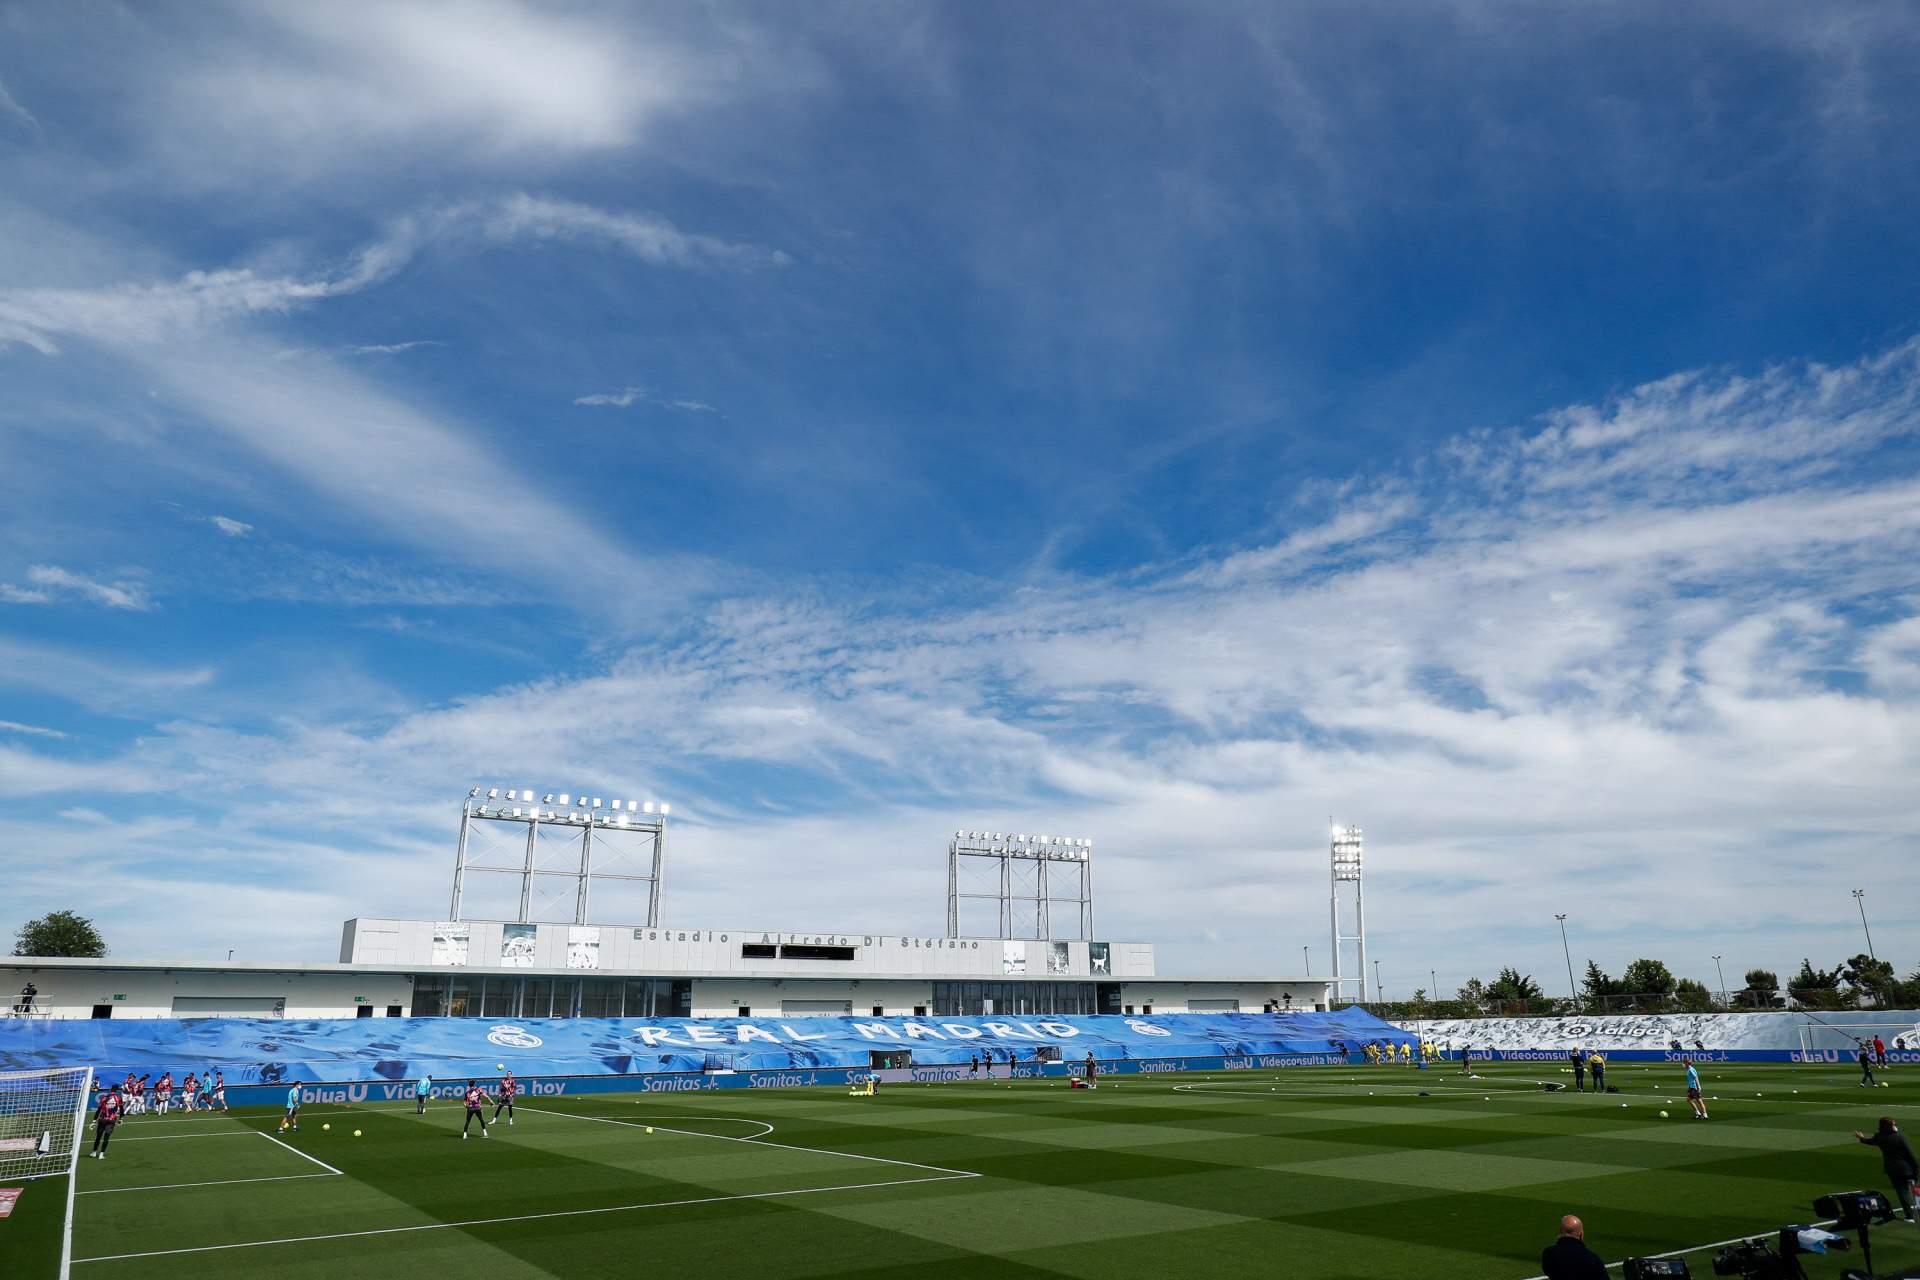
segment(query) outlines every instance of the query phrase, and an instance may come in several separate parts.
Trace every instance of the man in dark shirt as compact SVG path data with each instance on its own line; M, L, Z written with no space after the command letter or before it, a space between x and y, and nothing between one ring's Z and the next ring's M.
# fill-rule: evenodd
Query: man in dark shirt
M1567 1215L1561 1219L1558 1239L1541 1254L1542 1271L1547 1280L1609 1280L1607 1269L1601 1258L1584 1244L1584 1225L1577 1216Z
M1586 1067L1585 1060L1579 1049L1576 1048L1569 1053L1569 1058L1575 1078L1577 1091L1585 1091L1585 1075Z
M1915 1221L1915 1180L1920 1177L1920 1160L1916 1160L1913 1148L1892 1117L1884 1116L1879 1119L1877 1131L1872 1136L1854 1130L1853 1136L1861 1143L1880 1149L1884 1170L1892 1183L1899 1203L1909 1221Z
M1862 1078L1859 1083L1861 1087L1873 1087L1877 1084L1872 1068L1873 1064L1870 1050L1865 1041L1861 1041L1858 1048L1857 1059L1862 1071Z

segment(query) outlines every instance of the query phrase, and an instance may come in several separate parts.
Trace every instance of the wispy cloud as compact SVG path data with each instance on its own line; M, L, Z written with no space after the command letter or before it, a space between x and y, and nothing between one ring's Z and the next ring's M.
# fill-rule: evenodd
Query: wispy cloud
M4 82L0 82L0 120L9 120L16 124L38 132L40 128L40 124L36 117L17 101L8 90Z
M250 536L254 531L253 525L222 515L213 515L207 520L224 535L234 538L244 538Z
M399 354L418 349L444 346L445 344L436 340L413 340L397 343L352 345L343 349L347 354L363 356L378 356Z
M664 219L520 193L495 200L468 202L397 220L383 238L360 249L339 270L308 275L262 275L247 267L190 272L172 281L112 284L95 288L0 288L0 345L17 342L50 356L59 353L58 339L75 336L116 345L174 345L198 331L249 317L286 313L322 300L353 294L392 278L427 247L509 243L518 240L576 243L616 251L651 265L680 268L785 266L791 259L783 252L684 231ZM387 354L425 343L353 348L355 354Z
M154 607L145 587L124 581L107 582L85 576L56 565L32 565L24 573L25 585L0 582L0 601L21 604L46 604L74 598L111 608L136 611L148 610Z
M0 720L0 732L8 732L30 736L41 736L55 738L65 738L68 734L59 730L8 720Z
M679 411L701 413L717 413L717 408L702 401L683 398L659 397L640 386L627 386L618 392L589 394L578 397L572 402L579 406L599 406L625 408L639 404Z

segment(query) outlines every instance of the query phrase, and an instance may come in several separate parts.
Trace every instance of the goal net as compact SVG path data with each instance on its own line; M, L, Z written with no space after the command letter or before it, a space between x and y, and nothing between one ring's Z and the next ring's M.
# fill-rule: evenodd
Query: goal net
M83 1130L92 1072L88 1067L0 1072L0 1181L27 1179L71 1172Z

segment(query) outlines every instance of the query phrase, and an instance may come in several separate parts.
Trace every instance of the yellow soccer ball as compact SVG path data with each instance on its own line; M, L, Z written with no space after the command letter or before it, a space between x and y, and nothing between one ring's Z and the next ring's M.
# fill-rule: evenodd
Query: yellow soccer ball
M654 1131L652 1127L645 1127L645 1133L649 1135L653 1134Z
M1669 1118L1669 1114L1667 1110L1663 1110L1659 1112L1660 1118Z
M357 1138L363 1135L361 1129L355 1129L353 1132L353 1136Z
M322 1128L323 1131L330 1131L330 1123L323 1123Z

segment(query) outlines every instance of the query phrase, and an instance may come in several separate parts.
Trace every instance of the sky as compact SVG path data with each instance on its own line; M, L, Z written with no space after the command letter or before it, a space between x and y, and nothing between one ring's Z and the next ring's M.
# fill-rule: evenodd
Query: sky
M1100 937L1157 942L1163 974L1326 973L1328 819L1366 830L1370 950L1389 998L1514 966L1563 991L1562 912L1574 968L1651 956L1708 983L1863 951L1860 887L1878 956L1920 967L1920 156L1920 14L1877 4L841 4L214 3L171 6L0 5L0 922L75 907L127 958L332 961L347 916L442 916L461 800L474 785L670 801L670 925L938 934L954 829L1091 837Z

